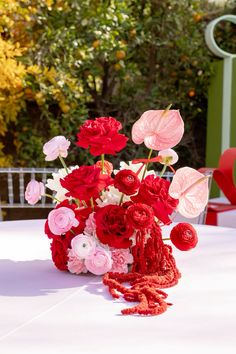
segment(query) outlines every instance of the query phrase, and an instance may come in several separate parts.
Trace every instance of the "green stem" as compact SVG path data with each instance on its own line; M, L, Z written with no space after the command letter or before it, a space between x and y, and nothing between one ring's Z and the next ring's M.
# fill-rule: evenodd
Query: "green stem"
M122 193L119 203L119 207L122 203L124 198L124 193Z
M164 241L170 240L170 238L162 238L163 242Z
M163 176L166 170L167 166L168 165L164 165L161 171L160 176L161 178Z
M103 154L101 154L102 168L102 175L104 172L104 167L105 155Z
M69 174L69 172L67 167L63 158L59 155L59 159L60 159L62 165L66 171L67 174Z
M79 199L75 199L75 202L78 207L80 207L80 203Z
M45 197L48 197L58 202L59 204L61 201L54 197L48 194L44 194Z
M149 163L148 162L145 166L145 168L143 172L142 179L143 180L145 176L148 166ZM150 159L153 151L151 148L148 155L148 159Z

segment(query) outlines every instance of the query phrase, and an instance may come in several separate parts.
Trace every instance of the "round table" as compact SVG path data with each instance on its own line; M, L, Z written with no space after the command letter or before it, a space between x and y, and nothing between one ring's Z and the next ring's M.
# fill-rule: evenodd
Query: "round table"
M163 315L151 317L133 316L123 316L119 312L131 304L121 300L113 300L99 277L87 274L78 276L56 270L50 258L49 241L43 232L44 220L0 222L0 344L1 354L20 354L79 353L83 354L154 353L177 354L212 353L235 353L236 347L236 229L197 225L199 239L198 247L188 252L182 252L176 249L173 250L177 265L182 274L178 285L166 290L169 302L173 303ZM164 227L163 233L167 236L172 226Z

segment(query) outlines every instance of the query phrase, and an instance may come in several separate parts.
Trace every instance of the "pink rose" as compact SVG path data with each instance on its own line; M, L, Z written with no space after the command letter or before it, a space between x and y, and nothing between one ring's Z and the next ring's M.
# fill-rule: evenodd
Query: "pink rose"
M84 259L88 258L92 253L93 255L96 245L96 244L95 240L91 237L87 236L83 234L80 234L72 239L71 244L71 246L74 252L80 259Z
M101 275L111 270L112 265L112 261L110 252L101 247L97 247L94 252L90 257L85 260L85 265L88 270L92 273L96 275Z
M126 273L128 272L128 268L127 264L129 264L133 263L133 257L131 253L130 253L128 249L115 249L111 251L112 255L112 260L113 262L111 270L113 272Z
M43 153L46 155L45 160L48 161L52 161L56 159L59 156L66 158L68 154L68 151L67 151L70 145L70 142L63 136L56 136L46 143L44 144L43 149Z
M73 227L77 227L79 225L79 221L76 219L75 214L73 210L66 207L61 207L51 211L48 216L48 225L51 232L56 235L60 235L68 231Z
M41 196L45 194L45 188L43 183L42 182L38 182L35 180L31 180L28 184L25 191L25 198L27 202L31 205L35 205L41 198Z
M86 273L87 271L83 260L79 259L72 249L69 249L68 252L68 264L67 262L68 269L70 272L75 274Z

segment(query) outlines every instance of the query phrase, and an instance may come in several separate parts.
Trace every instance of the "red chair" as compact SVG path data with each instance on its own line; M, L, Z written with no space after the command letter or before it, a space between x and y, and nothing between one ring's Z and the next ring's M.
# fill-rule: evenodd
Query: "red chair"
M226 150L225 150L223 154L221 155L218 168L215 169L213 173L213 177L220 189L224 194L227 199L229 200L232 205L236 205L236 187L234 183L233 172L234 174L234 165L236 161L236 148L230 148Z
M234 183L233 172L234 174L234 165L236 161L236 147L230 148L224 151L219 160L218 168L211 169L213 173L213 178L216 182L218 186L230 203L229 204L210 202L209 201L206 221L206 224L211 225L217 225L217 213L221 212L225 212L231 210L236 209L236 187ZM200 169L202 173L206 168L202 168L204 169Z

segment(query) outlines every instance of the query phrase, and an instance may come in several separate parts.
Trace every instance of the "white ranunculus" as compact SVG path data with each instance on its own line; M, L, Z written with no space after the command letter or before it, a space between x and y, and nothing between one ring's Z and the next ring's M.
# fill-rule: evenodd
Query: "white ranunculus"
M96 247L96 243L94 238L87 236L83 234L80 234L72 239L71 244L72 249L75 255L76 255L81 259L88 259L86 258L92 255Z
M163 161L159 162L162 164L171 165L175 164L178 160L179 159L177 153L172 149L165 149L167 150L163 150L159 151L158 156L162 156Z

